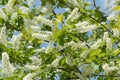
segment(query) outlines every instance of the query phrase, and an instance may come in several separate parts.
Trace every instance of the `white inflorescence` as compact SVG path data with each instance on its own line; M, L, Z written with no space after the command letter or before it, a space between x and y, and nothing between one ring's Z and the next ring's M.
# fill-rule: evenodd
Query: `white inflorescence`
M85 52L81 53L80 57L84 59L86 58L89 52L87 51L83 51Z
M5 13L4 13L2 9L0 9L0 18L4 19L5 21L6 19L7 18Z
M3 52L2 55L2 73L7 76L11 76L13 73L15 69L10 63L8 54L5 52Z
M20 32L17 36L13 35L12 39L12 43L13 49L17 49L16 50L19 48L21 37L22 39L23 34L21 33Z
M34 3L34 0L28 0L28 4L30 8Z
M59 62L62 58L62 56L60 56L54 60L51 64L51 67L53 67L57 68L59 66Z
M91 46L91 49L95 49L99 48L99 47L102 42L102 40L100 38L96 43Z
M119 31L116 27L115 29L114 27L113 32L114 37L119 37Z
M11 7L15 4L13 3L17 0L9 0L7 4L8 7Z
M117 67L113 66L110 67L109 65L105 63L105 65L104 63L102 67L106 74L108 74L113 71L119 69Z
M2 27L0 34L0 43L4 44L6 47L7 43L7 38L6 31L6 27L4 27L6 26Z
M39 31L40 29L40 27L38 26L30 26L30 29L33 31Z
M86 21L82 22L80 22L76 24L75 24L77 32L82 33L83 33L87 32L96 28L96 25L88 25L90 24Z
M110 50L112 49L112 40L109 38L107 38L106 43L107 48L105 49Z
M80 9L76 8L70 13L72 14L68 15L66 22L70 20L74 21L76 19L79 17L78 12L78 10Z
M35 70L39 69L39 66L29 65L25 65L25 68L31 70Z
M40 16L35 17L35 21L36 20L39 22L40 21L45 24L49 26L53 27L54 25L52 21L43 17L44 16L38 15Z
M50 40L50 39L52 35L49 35L37 33L33 33L32 36L32 37L43 40Z
M108 18L106 19L111 21L112 20L116 20L117 15L113 14L111 14L107 17Z
M106 42L107 38L109 38L108 32L104 32L103 41Z
M36 74L29 73L22 79L25 80L34 80L32 79L35 75Z

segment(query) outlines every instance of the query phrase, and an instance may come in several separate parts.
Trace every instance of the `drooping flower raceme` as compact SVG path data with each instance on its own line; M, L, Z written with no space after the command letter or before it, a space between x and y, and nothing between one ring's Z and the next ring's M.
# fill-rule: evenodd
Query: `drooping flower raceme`
M51 64L51 67L53 67L57 68L59 66L59 62L62 58L62 56L57 57Z
M111 38L107 38L106 43L107 48L105 49L110 50L112 49L112 42Z
M107 38L109 38L108 32L104 32L103 39L104 42L106 42Z
M81 53L80 57L84 59L87 58L87 57L89 53L88 51L85 51Z
M114 28L113 31L113 36L115 37L119 37L119 30L116 28Z
M52 21L43 17L44 16L38 15L40 16L35 17L35 21L38 21L39 23L39 21L45 24L46 25L50 26L51 27L55 26L54 25Z
M119 69L118 68L114 66L110 66L106 63L102 65L102 67L106 75L107 74L112 73L112 71Z
M3 52L2 55L2 73L7 76L11 76L13 73L15 69L10 63L8 54L5 52Z
M52 32L44 31L42 31L38 33L34 33L33 32L32 37L43 40L50 40L52 36Z
M31 65L25 65L24 67L29 70L35 70L39 69L39 66Z
M17 36L13 35L12 38L12 45L13 49L17 49L16 50L19 48L21 37L22 39L23 34L21 33L20 32Z
M0 34L0 43L4 44L6 47L7 43L7 38L6 31L6 27L4 27L6 26L2 27Z
M7 4L7 7L12 7L14 4L16 0L9 0Z
M100 38L97 42L92 45L90 49L95 49L99 48L99 47L102 42L102 40Z
M0 10L0 18L4 19L5 21L7 18L7 17L3 10L1 8Z
M71 12L70 16L69 14L66 20L66 22L70 20L73 21L79 17L81 15L78 14L78 10L80 9L76 8Z
M75 23L76 29L76 31L79 33L83 33L87 32L96 28L96 25L89 25L89 22L85 21L86 22L80 22L76 24Z
M34 80L32 78L36 75L34 73L32 74L33 73L29 73L22 79L25 80Z
M30 8L33 4L35 0L28 0L28 4Z

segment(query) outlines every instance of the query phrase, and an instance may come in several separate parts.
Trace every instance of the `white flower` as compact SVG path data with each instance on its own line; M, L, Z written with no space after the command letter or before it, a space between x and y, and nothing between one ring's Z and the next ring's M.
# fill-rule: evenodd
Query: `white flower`
M0 34L0 43L5 44L3 45L7 46L7 38L6 31L6 27L4 27L6 26L2 27Z
M30 26L30 29L34 31L39 31L40 29L40 27L38 26Z
M39 57L33 56L29 58L32 60L32 63L30 64L35 65L41 65L42 61L42 59L37 58Z
M112 49L112 40L109 38L107 38L106 43L107 48L105 49L110 50Z
M107 17L108 18L106 19L111 21L112 20L116 20L117 15L113 14L111 14Z
M78 10L80 9L76 8L71 12L70 16L69 14L66 20L66 22L70 20L74 21L76 19L81 15L78 14Z
M108 74L112 72L113 71L119 69L115 66L109 66L109 65L105 63L105 64L102 65L103 71L104 69L105 74Z
M14 4L16 0L9 0L7 4L7 7L12 7Z
M17 13L13 13L11 16L11 20L14 20L17 16L18 14Z
M81 53L80 57L84 59L87 58L87 57L89 53L88 51L85 51Z
M5 52L3 52L2 55L2 73L7 76L11 76L13 73L15 69L10 63L8 54Z
M99 47L102 42L102 40L100 38L97 42L92 45L90 49L95 49L99 48Z
M23 6L19 8L22 12L24 14L28 14L30 10L29 9L29 8Z
M23 66L27 69L31 70L35 70L39 69L39 66L29 65L28 65Z
M35 75L36 74L29 73L22 79L25 80L34 80L32 79Z
M76 24L75 25L76 27L80 27L89 25L89 22L87 21L82 21L84 22L79 22Z
M32 5L33 5L35 0L28 0L28 4L30 8Z
M41 34L37 33L33 33L32 36L32 37L43 40L50 40L52 35Z
M30 49L34 47L33 46L30 45L26 48Z
M51 64L51 67L53 67L57 68L59 66L59 62L62 58L62 56L60 56L54 60Z
M19 48L21 37L22 39L23 34L21 33L20 32L17 36L13 35L12 38L12 43L13 49L17 49L16 50Z
M3 10L1 8L0 10L0 18L4 19L5 21L7 18L7 17Z
M96 28L96 25L90 25L86 26L81 26L77 27L76 25L76 31L79 33L83 33L87 32Z
M52 21L43 17L44 16L38 15L40 16L35 17L35 22L37 19L38 23L39 21L49 26L53 27L54 25Z
M109 38L108 32L104 32L103 41L106 42L107 38Z
M119 30L116 28L114 28L113 31L113 36L115 37L119 37Z

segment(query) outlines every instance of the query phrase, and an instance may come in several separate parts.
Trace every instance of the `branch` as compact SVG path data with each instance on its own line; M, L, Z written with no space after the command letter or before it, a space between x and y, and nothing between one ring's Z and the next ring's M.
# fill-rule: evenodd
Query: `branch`
M93 4L95 8L97 8L95 0L93 0Z

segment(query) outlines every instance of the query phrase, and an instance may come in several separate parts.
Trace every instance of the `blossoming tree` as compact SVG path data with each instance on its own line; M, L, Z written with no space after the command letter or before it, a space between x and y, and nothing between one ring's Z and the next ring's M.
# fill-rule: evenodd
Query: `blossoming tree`
M120 0L106 0L105 4L106 8L106 12L102 12L98 6L96 6L96 0L91 0L91 2L84 0L37 0L36 4L36 0L0 0L0 6L1 4L0 13L0 57L1 61L0 76L0 80L89 80L92 78L96 78L96 80L119 80L120 78L120 48ZM59 13L55 10L61 9L66 11L61 11L64 13ZM40 5L35 5L38 3Z

